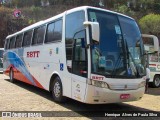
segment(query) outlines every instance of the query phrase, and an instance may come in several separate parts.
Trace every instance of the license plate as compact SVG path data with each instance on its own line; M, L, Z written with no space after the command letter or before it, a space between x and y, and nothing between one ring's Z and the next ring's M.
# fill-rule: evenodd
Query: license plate
M130 94L121 94L120 97L120 99L129 99L130 98Z

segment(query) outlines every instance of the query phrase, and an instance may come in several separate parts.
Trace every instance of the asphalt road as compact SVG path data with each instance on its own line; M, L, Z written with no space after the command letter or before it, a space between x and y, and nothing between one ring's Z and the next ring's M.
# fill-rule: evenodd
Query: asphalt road
M144 94L144 95L142 99L138 101L123 103L106 104L98 105L90 105L78 102L74 100L70 99L67 100L67 102L62 104L56 103L52 100L51 94L49 92L35 87L18 81L15 83L10 83L8 77L2 74L0 74L0 111L18 111L22 112L35 111L51 111L47 114L53 113L53 118L49 117L45 118L31 118L34 119L79 119L101 119L110 119L114 119L117 117L113 117L119 114L122 115L123 113L126 117L119 117L119 119L146 119L151 120L151 119L155 120L156 119L158 120L160 117L152 117L158 115L156 114L151 114L156 111L159 115L160 113L160 88L149 88L148 94ZM136 113L139 117L133 117L133 113ZM5 119L9 119L10 118L5 118ZM147 117L147 115L149 116L151 117ZM4 116L2 119L4 120ZM22 119L26 119L28 118L24 118ZM114 113L116 114L111 114ZM18 118L13 118L16 119Z

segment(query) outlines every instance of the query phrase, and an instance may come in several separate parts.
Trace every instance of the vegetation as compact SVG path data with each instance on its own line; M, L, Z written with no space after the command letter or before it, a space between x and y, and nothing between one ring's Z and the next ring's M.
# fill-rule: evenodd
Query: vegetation
M0 47L3 47L3 42L6 36L20 30L26 26L27 26L41 20L46 19L62 12L68 9L79 6L86 5L100 7L104 7L102 8L107 9L119 12L130 16L134 18L139 22L140 26L142 29L142 33L151 33L156 35L160 37L160 7L160 0L0 0L0 16L1 20L0 25ZM17 18L14 17L13 12L17 9L21 11L21 15Z
M159 15L157 14L150 14L148 15L147 15L141 18L139 22L143 32L145 33L156 34L154 35L159 36L160 32L160 13Z

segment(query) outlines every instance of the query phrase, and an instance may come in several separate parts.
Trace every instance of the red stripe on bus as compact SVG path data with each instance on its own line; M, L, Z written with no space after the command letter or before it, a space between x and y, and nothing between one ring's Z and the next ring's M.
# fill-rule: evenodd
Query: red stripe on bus
M31 85L33 85L31 81L27 80L29 79L23 75L20 71L15 68L14 69L14 78L17 80L27 83Z
M156 64L148 64L151 66L156 66Z
M9 76L10 68L12 67L13 69L13 66L11 65L4 71L4 75L5 74Z
M37 87L44 89L46 89L35 79L32 75L34 82L35 82Z
M4 71L5 74L9 76L10 69L12 66L12 68L14 72L14 79L27 83L31 85L33 85L33 84L28 78L24 76L21 72L11 65L11 66L10 66L5 70L7 71ZM33 79L36 85L34 85L40 88L45 89L33 76L32 76Z

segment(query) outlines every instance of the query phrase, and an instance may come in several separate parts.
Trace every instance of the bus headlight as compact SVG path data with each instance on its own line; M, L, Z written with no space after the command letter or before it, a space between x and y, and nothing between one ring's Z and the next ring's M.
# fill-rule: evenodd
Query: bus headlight
M109 88L107 83L102 81L93 80L89 81L91 82L91 85L93 85L97 87L105 88Z
M139 88L144 87L146 85L146 81L142 81L139 85Z

